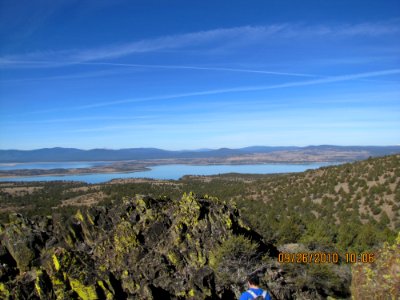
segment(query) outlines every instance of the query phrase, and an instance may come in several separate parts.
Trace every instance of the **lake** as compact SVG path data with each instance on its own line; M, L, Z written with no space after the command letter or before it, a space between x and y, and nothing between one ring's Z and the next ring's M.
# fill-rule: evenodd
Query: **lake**
M103 173L57 176L41 176L19 177L0 178L0 182L9 181L52 181L56 180L75 181L81 181L89 183L100 183L109 181L113 179L139 178L168 179L177 180L185 175L214 175L228 173L257 174L274 174L279 173L302 172L311 169L316 169L325 166L334 165L338 163L318 163L296 164L262 164L240 165L183 165L179 164L173 165L162 165L151 167L151 170L146 171L123 173ZM71 163L66 163L72 168L77 168ZM87 168L94 164L89 162ZM63 163L65 168L65 163Z
M111 164L111 162L42 162L40 163L0 163L0 170L8 170L31 169L56 169L61 168L65 169L80 168L87 168L106 165Z

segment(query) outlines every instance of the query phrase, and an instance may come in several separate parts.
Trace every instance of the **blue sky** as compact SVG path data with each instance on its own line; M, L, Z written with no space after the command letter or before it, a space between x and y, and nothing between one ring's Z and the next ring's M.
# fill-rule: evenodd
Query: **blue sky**
M169 149L191 149L228 147L235 148L253 145L393 145L400 144L400 1L304 1L296 0L214 1L92 0L88 1L68 0L53 1L49 0L22 1L0 0L0 149L33 149L46 147L107 148L154 147Z

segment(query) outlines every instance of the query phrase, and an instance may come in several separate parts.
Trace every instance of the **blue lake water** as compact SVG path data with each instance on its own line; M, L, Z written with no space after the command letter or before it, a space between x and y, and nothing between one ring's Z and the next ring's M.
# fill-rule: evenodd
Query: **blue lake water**
M111 164L110 162L43 162L41 163L0 163L0 170L8 170L31 169L56 169L61 168L65 169L78 168L87 168L104 165Z
M214 175L228 173L257 174L270 174L296 172L302 172L308 169L316 169L320 167L332 165L338 163L308 163L306 164L267 164L245 165L163 165L151 167L151 170L146 171L123 173L101 173L76 175L54 176L38 176L22 177L0 178L0 182L9 181L52 181L56 180L77 181L81 181L89 183L100 183L109 181L113 179L138 178L167 179L177 180L185 175ZM87 163L92 165L92 163Z

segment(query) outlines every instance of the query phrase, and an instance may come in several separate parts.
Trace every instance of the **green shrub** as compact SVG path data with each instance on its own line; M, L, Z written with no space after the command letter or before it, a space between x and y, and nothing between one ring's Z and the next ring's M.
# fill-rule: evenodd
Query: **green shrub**
M222 284L241 283L248 273L257 268L257 263L260 262L260 258L257 252L258 244L241 235L237 236L232 236L227 239L218 247L216 247L210 256L210 264L216 273L218 279Z

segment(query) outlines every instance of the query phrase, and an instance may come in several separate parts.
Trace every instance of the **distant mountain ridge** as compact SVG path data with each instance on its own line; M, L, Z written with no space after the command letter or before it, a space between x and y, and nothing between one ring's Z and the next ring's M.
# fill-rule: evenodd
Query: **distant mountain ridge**
M112 161L135 160L162 159L182 159L205 158L220 158L255 154L293 152L297 153L302 152L305 154L325 152L354 152L357 159L357 152L360 152L360 159L370 156L372 157L400 153L400 146L348 146L321 145L304 147L290 146L253 146L236 149L225 148L215 149L187 150L176 151L166 150L155 148L132 148L113 150L115 149L98 149L84 150L73 148L63 148L59 147L30 150L0 150L0 163L40 162L60 162L83 161Z

